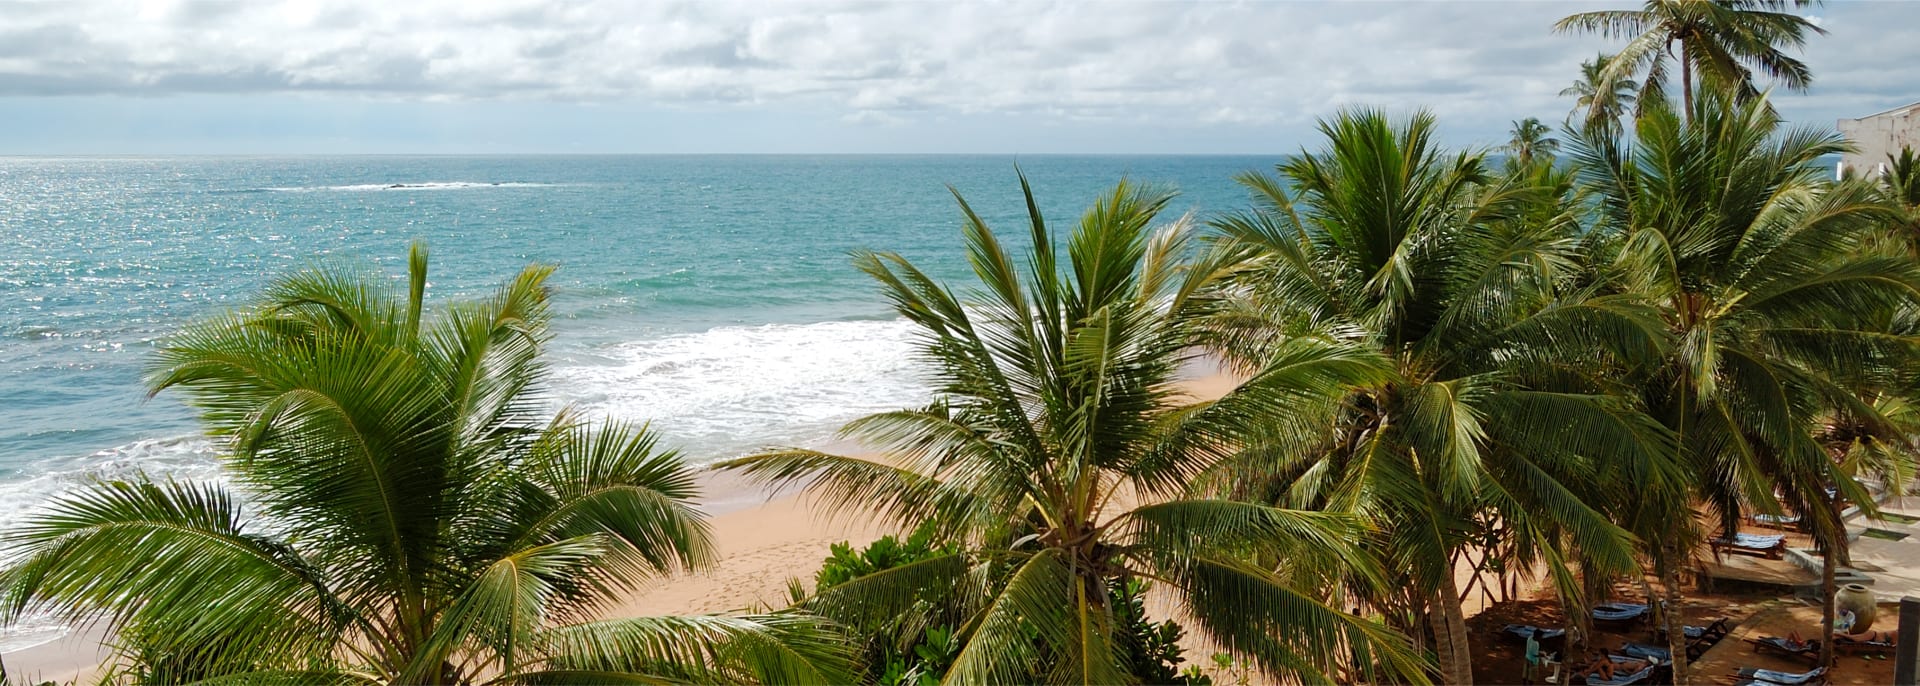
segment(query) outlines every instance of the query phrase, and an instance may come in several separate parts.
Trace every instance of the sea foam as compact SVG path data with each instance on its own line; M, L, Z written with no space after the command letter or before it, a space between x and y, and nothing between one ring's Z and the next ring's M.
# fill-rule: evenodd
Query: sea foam
M175 479L185 481L217 480L221 476L213 443L201 437L183 436L163 439L148 439L100 451L79 460L50 460L27 466L24 477L0 481L0 530L8 530L24 518L47 507L54 496L102 479L126 478L141 474L157 479ZM6 626L0 626L0 653L10 653L58 640L71 633L71 627L53 618L29 614Z
M884 321L839 321L798 325L733 326L608 344L556 354L550 389L558 406L568 406L588 417L651 423L670 446L682 448L691 461L704 462L763 447L812 444L831 436L841 423L874 412L924 405L932 395L914 363L914 327L903 320ZM101 479L127 478L139 474L190 481L222 480L215 444L201 436L185 435L140 440L81 456L45 460L23 465L15 475L0 481L0 530L50 503L51 497Z
M559 399L590 416L651 423L668 443L683 449L691 461L706 462L769 446L810 445L828 438L844 422L870 413L926 405L932 394L914 363L914 326L903 320L886 321L839 321L800 325L729 327L602 346L556 367L554 380Z
M443 182L402 182L309 186L269 187L260 190L280 192L328 192L401 191L405 190L416 191L451 190L486 188L542 188L566 186L575 184L538 183L526 182L492 182L447 181Z
M0 481L0 530L8 529L25 516L49 504L50 497L101 479L120 479L142 474L158 479L170 478L186 481L217 479L221 476L213 444L205 438L194 436L180 436L166 438L146 439L96 452L83 458L48 460L26 466L21 477Z

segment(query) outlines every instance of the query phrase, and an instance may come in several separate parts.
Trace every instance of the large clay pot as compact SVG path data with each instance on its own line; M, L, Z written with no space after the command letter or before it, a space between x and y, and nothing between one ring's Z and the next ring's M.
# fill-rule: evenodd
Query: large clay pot
M1837 591L1835 601L1837 611L1847 611L1853 613L1855 620L1848 632L1859 633L1868 630L1874 622L1876 614L1875 596L1866 586L1859 584L1846 584Z

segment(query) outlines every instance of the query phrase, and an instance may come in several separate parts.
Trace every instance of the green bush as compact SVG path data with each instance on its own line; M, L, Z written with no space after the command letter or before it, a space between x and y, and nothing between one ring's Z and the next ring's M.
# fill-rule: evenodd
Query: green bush
M930 589L912 611L882 623L848 627L864 648L867 682L881 686L931 686L939 682L963 646L953 627L958 614L933 599L951 596L950 589ZM1110 606L1121 629L1119 647L1131 672L1144 684L1183 686L1211 686L1211 680L1193 668L1181 673L1182 652L1178 644L1185 631L1176 621L1150 622L1143 606L1147 583L1136 579L1109 587ZM894 536L881 537L862 549L847 542L836 543L815 576L816 589L830 588L867 575L960 551L958 545L937 542L933 526L924 523L903 540Z
M941 594L931 593L910 612L882 623L848 627L862 645L867 682L884 686L930 686L938 683L959 652L960 644L948 622L952 614L931 599ZM929 522L919 527L903 540L891 535L879 538L864 548L856 549L848 542L835 543L815 578L816 589L827 589L860 577L912 563L959 552L959 547L949 543L936 543L934 529Z
M958 552L958 547L950 544L935 545L933 527L929 524L920 525L904 542L891 535L879 538L864 549L854 550L848 541L831 545L831 553L815 576L816 588L823 589L838 585L859 577L911 563Z
M1211 680L1197 672L1180 673L1179 668L1183 660L1182 651L1178 644L1184 633L1183 627L1171 620L1154 623L1147 619L1143 600L1149 584L1137 579L1131 579L1110 589L1111 605L1120 629L1120 647L1127 660L1131 672L1145 684L1163 684L1179 686L1201 686L1211 684Z

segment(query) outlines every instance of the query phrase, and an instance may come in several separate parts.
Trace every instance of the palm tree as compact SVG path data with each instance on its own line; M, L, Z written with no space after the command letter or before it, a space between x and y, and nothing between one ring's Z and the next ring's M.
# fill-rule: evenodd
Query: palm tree
M1553 183L1553 170L1495 178L1479 154L1449 154L1434 143L1435 121L1424 112L1399 123L1376 111L1360 110L1320 124L1329 146L1278 166L1278 175L1248 174L1239 180L1253 192L1258 209L1219 221L1223 251L1242 255L1219 324L1219 346L1230 359L1253 361L1306 341L1367 348L1392 362L1388 375L1350 392L1339 415L1290 447L1244 462L1243 484L1262 468L1272 475L1267 496L1298 507L1369 513L1385 530L1371 545L1397 574L1393 593L1369 601L1410 632L1430 625L1443 683L1472 683L1471 656L1454 570L1470 550L1502 549L1546 564L1565 597L1579 599L1562 546L1567 543L1598 569L1622 573L1635 569L1633 538L1589 503L1602 500L1598 490L1627 477L1651 493L1672 481L1664 431L1619 397L1607 377L1607 364L1655 346L1652 324L1629 298L1588 296L1569 287L1578 279L1580 240L1563 179ZM1480 534L1497 532L1493 546Z
M1663 109L1643 114L1632 146L1611 133L1584 131L1575 149L1584 184L1600 198L1601 220L1596 233L1613 256L1607 277L1623 293L1637 293L1657 309L1675 345L1636 382L1650 412L1677 433L1696 496L1718 516L1722 535L1735 534L1743 511L1779 512L1781 503L1805 515L1824 550L1839 551L1846 532L1826 488L1871 510L1871 501L1854 478L1840 469L1817 435L1823 422L1837 422L1887 436L1896 434L1892 420L1866 398L1911 362L1915 340L1890 329L1891 316L1920 303L1920 274L1909 257L1873 250L1879 230L1894 215L1866 182L1827 183L1817 160L1846 148L1834 133L1784 129L1763 98L1735 104L1729 95L1709 94L1696 101L1688 122ZM1694 552L1685 541L1653 541L1670 602L1678 598L1674 568Z
M1349 384L1375 382L1380 361L1362 351L1309 341L1275 351L1258 372L1216 401L1192 402L1177 383L1181 364L1196 357L1198 293L1217 273L1212 266L1187 262L1188 230L1184 221L1156 231L1151 226L1171 197L1123 182L1085 213L1060 252L1024 178L1031 237L1024 271L988 225L960 198L967 246L981 287L964 300L896 254L860 253L855 260L920 332L919 351L939 394L930 406L873 415L847 425L846 434L886 451L873 460L798 449L768 452L723 464L766 482L803 484L836 512L871 511L909 527L930 520L964 545L960 551L854 579L812 596L803 607L850 624L899 615L931 592L960 607L961 648L943 683L1130 683L1116 645L1110 590L1132 578L1148 579L1179 598L1203 635L1273 672L1309 681L1366 679L1381 669L1386 677L1421 681L1425 665L1387 628L1340 611L1321 596L1326 580L1340 575L1379 576L1356 551L1364 526L1354 517L1184 496L1191 480L1256 436L1312 423Z
M1622 37L1630 39L1601 72L1598 83L1612 83L1645 69L1646 76L1640 88L1642 102L1663 100L1670 59L1679 62L1683 112L1692 112L1696 74L1703 85L1749 98L1759 92L1752 83L1755 71L1773 78L1792 91L1804 92L1813 80L1807 65L1783 52L1782 48L1803 48L1809 33L1824 35L1825 31L1802 17L1783 10L1815 6L1818 0L1647 0L1641 9L1582 12L1566 17L1555 25L1556 32L1596 33L1606 37Z
M1513 122L1510 139L1505 149L1512 154L1520 168L1532 168L1536 158L1550 162L1559 149L1561 143L1550 135L1552 131L1537 118L1530 118Z
M644 429L614 423L590 428L564 414L542 422L540 349L547 338L547 267L531 266L488 298L449 304L438 318L425 318L426 252L417 245L410 256L408 290L398 295L376 274L349 268L316 268L277 280L254 308L191 325L160 350L150 381L152 392L180 388L226 450L222 464L236 486L142 478L98 482L61 497L0 538L15 563L0 574L6 620L41 611L75 622L106 621L138 673L157 682L210 679L340 683L654 683L663 678L716 682L837 682L849 673L844 644L806 618L705 616L596 619L620 595L655 575L697 567L713 559L707 528L690 501L698 488L688 468Z
M1608 69L1613 56L1601 52L1593 60L1581 62L1581 76L1571 86L1561 91L1559 95L1576 97L1575 112L1586 110L1581 119L1583 127L1603 125L1617 131L1621 118L1636 104L1639 87L1633 79L1623 76L1608 77Z
M1904 216L1893 225L1897 237L1909 246L1910 254L1920 257L1920 156L1910 147L1903 147L1899 154L1889 154L1885 172L1878 178L1888 201L1903 211Z

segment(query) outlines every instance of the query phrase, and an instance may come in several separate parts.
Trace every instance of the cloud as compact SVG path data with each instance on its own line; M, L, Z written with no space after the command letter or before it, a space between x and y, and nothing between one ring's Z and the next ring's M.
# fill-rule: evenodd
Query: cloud
M1056 121L1108 121L1175 126L1300 125L1341 106L1430 107L1446 120L1486 126L1529 114L1555 120L1569 105L1557 96L1583 60L1610 45L1604 39L1552 35L1552 21L1586 5L1542 2L1228 2L1204 3L791 1L445 0L158 0L137 5L111 0L0 0L0 97L14 96L293 93L432 102L501 101L612 103L653 107L828 111L849 123L889 127L952 115L1026 115ZM1782 104L1816 120L1919 98L1920 66L1920 23L1903 3L1844 3L1823 9L1821 24L1836 35L1817 40L1805 56L1818 76L1814 96Z

